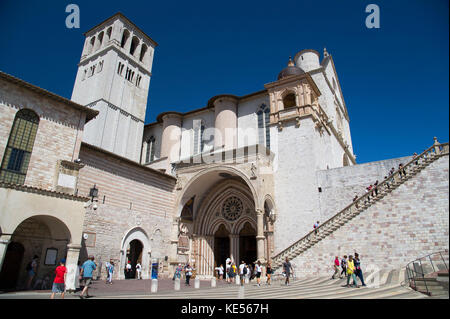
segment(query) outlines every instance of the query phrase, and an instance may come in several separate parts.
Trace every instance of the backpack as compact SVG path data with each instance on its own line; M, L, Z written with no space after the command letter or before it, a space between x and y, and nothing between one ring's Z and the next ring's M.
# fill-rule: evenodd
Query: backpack
M245 266L243 269L243 274L246 275L247 273L247 269Z
M29 262L26 267L25 269L27 272L31 270L32 270L31 262Z

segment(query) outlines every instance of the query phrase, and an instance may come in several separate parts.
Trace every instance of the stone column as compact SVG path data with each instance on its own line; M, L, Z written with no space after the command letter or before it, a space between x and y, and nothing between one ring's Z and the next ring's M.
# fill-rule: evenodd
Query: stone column
M230 241L230 253L232 261L233 262L238 266L240 261L238 260L239 256L239 235L237 234L231 234L229 235Z
M263 222L264 214L263 210L260 209L256 209L257 221L257 234L256 238L257 244L257 259L264 263L265 262L264 245L265 236L264 235L264 224Z
M2 268L3 262L6 254L7 248L9 244L11 241L11 235L1 235L0 238L0 271Z
M76 275L78 264L79 255L81 247L81 245L73 244L68 244L67 247L68 248L66 260L66 266L67 270L66 281L65 280L66 286L66 290L71 291L75 291L75 285L76 279L77 281Z

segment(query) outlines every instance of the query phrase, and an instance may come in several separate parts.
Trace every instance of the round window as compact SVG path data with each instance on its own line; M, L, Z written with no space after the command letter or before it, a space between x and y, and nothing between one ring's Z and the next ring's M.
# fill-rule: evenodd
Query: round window
M233 197L230 197L225 201L223 205L222 212L224 218L230 221L234 221L239 218L242 213L243 209L243 205L241 200L235 196L231 196Z

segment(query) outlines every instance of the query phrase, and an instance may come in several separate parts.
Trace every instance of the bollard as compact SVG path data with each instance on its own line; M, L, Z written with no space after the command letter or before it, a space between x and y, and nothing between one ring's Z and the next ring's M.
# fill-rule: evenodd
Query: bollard
M211 286L212 288L216 287L216 279L214 276L211 280Z
M176 278L174 281L174 289L175 291L179 291L180 289L180 280L181 282L180 278Z
M196 277L194 281L194 288L198 289L199 287L200 289L200 281L198 277Z
M152 293L156 293L158 289L158 280L156 279L152 279L151 286L151 291Z

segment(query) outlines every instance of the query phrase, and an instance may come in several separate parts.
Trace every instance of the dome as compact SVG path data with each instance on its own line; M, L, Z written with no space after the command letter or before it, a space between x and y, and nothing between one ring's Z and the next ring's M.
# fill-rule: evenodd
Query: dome
M278 76L278 80L279 80L288 76L299 75L306 73L300 68L294 65L294 63L290 57L289 59L288 66L281 71Z

